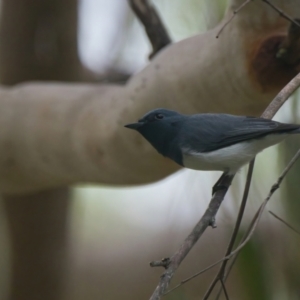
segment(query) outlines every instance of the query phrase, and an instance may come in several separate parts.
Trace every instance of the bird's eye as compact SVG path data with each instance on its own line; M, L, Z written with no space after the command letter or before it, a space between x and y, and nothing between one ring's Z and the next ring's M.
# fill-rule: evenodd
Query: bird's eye
M155 119L158 119L159 120L164 118L163 114L158 113L158 114L155 115Z

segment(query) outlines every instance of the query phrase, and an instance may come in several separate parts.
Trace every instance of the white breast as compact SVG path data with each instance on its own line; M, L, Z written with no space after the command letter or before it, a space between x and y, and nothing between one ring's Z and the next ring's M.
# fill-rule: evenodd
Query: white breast
M288 136L287 134L273 134L262 138L243 142L236 144L214 151L202 153L197 152L193 150L187 149L183 149L183 165L187 168L198 170L213 170L224 171L228 172L232 174L237 172L241 167L249 162L254 158L256 154L260 152L266 148L278 143Z

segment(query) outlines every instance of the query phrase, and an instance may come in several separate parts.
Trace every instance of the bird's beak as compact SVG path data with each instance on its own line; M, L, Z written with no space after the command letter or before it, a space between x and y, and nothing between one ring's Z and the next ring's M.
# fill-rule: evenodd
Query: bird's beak
M144 122L135 122L137 123L132 123L124 125L124 127L136 130L139 128L143 125L144 125Z

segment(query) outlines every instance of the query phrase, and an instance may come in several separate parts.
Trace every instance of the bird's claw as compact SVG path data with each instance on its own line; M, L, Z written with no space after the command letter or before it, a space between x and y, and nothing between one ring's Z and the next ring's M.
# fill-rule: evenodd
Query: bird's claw
M209 226L213 227L211 228L216 228L217 227L216 222L216 221L215 217L212 217L209 223Z
M221 184L217 184L213 186L212 191L212 195L214 195L217 191L221 190L228 189L228 186L226 185Z

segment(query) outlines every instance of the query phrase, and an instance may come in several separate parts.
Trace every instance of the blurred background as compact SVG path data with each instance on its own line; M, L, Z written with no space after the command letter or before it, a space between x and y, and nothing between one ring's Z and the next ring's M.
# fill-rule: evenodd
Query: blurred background
M73 199L69 219L69 232L68 239L70 255L64 300L96 299L148 299L157 284L162 269L149 267L149 262L170 256L179 246L205 211L211 196L211 188L220 175L218 172L201 172L182 170L162 181L150 185L131 188L124 188L104 186L80 186L72 190ZM141 70L147 63L151 48L142 26L132 12L127 2L123 0L79 0L78 5L78 48L80 60L86 68L87 77L93 72L93 81L125 81L128 76ZM299 275L300 265L300 236L289 229L266 211L252 239L242 252L228 280L228 291L232 299L256 299L289 300L300 299ZM236 177L217 216L217 229L209 228L184 262L172 282L173 286L221 258L224 253L235 222L243 191L247 167L244 167ZM224 14L228 1L214 0L153 0L173 40L177 41L205 31L217 24ZM241 236L274 182L300 145L299 138L292 138L286 142L264 151L257 159L246 213L240 235ZM299 175L300 165L298 162L279 191L274 196L267 207L300 230L299 207ZM200 299L218 269L214 268L167 295L164 299ZM7 234L7 224L4 215L0 219L3 239L0 259L2 274L0 299L5 299L10 271L9 262L10 252ZM280 110L275 119L284 122L299 122L299 93ZM20 75L16 80L7 79L7 85L23 81ZM48 79L69 80L63 76L56 78L49 75ZM50 46L44 40L40 49ZM15 5L15 10L22 9ZM33 79L40 78L34 74Z

